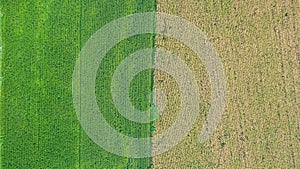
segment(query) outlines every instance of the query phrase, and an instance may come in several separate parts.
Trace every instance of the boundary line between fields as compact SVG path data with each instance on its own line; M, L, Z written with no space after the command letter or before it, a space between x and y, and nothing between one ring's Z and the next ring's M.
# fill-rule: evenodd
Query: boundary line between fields
M2 169L2 150L3 152L2 148L4 133L3 117L2 104L2 31L3 25L2 27L3 23L2 21L3 15L1 11L0 14L0 110L1 108L0 113L0 169Z

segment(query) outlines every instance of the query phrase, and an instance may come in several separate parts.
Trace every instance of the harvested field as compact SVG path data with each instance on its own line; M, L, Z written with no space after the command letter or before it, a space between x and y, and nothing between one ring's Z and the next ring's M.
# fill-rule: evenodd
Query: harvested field
M299 106L300 95L299 90L300 86L299 35L299 16L300 6L299 1L234 1L228 0L220 2L188 0L183 3L179 1L159 0L157 11L179 16L188 20L197 26L206 34L221 58L227 79L227 92L226 109L217 130L209 140L203 144L197 142L210 102L210 83L205 68L190 50L173 39L161 36L157 38L156 45L170 50L184 60L195 74L202 100L200 114L197 123L187 138L177 146L166 153L153 158L154 168L300 168L300 114ZM154 78L155 88L161 88L169 97L169 103L166 111L155 124L157 129L155 134L163 132L175 120L179 100L178 87L171 77L160 71L156 71Z

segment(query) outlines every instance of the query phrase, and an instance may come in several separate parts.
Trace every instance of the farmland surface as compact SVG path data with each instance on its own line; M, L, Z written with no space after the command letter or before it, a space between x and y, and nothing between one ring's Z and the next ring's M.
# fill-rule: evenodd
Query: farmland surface
M186 139L170 151L162 155L153 158L154 168L300 168L300 108L300 95L299 90L300 86L299 35L299 16L300 6L299 1L235 1L227 0L220 2L207 0L203 1L192 0L180 1L158 0L158 12L164 12L182 17L190 21L202 30L208 37L210 41L218 52L222 61L227 80L227 92L226 109L217 130L208 141L203 144L198 143L198 139L205 117L209 110L210 84L205 68L201 62L190 49L173 39L166 37L157 37L156 46L164 47L180 56L195 74L201 96L201 109L197 123ZM178 93L178 87L172 77L160 71L155 71L155 88L161 88L170 98L166 111L155 124L157 129L156 133L160 133L174 122L179 108L180 95Z
M0 168L13 169L56 168L60 169L93 168L107 169L122 168L142 169L153 168L162 169L219 168L300 168L300 33L300 0L279 1L231 0L216 1L210 0L73 0L66 1L52 0L47 1L43 0L0 0L0 110ZM180 96L179 87L173 77L162 71L145 70L136 75L130 84L130 98L134 106L143 111L148 110L155 100L150 95L152 88L161 89L167 97L166 109L153 124L142 124L126 120L117 110L113 103L110 87L113 73L125 58L136 51L154 46L165 49L179 56L187 65L193 73L197 82L201 99L198 119L193 128L184 140L167 152L152 158L128 158L115 155L106 151L94 143L82 129L73 106L72 89L72 76L76 60L83 46L94 33L106 24L120 17L135 13L157 11L179 16L193 23L205 33L221 59L226 77L226 107L217 129L205 143L198 142L203 123L209 112L211 95L210 80L206 69L199 58L187 46L176 40L163 35L143 34L124 39L108 52L99 66L95 83L95 89L98 106L109 124L122 134L133 137L147 137L163 133L175 122L180 108ZM152 59L154 64L157 58ZM152 133L155 125L156 131Z
M71 1L45 1L39 0L25 1L21 0L11 1L1 0L1 7L3 14L3 37L4 43L2 70L4 78L2 87L1 128L4 133L1 137L3 144L1 148L1 166L6 169L11 168L15 169L20 168L60 168L148 168L150 164L150 158L132 159L117 156L106 151L94 143L82 130L73 107L72 98L72 75L75 63L81 49L93 33L109 22L120 17L139 12L155 11L155 1L130 0L90 1L81 0ZM110 92L110 80L115 68L123 59L136 50L153 47L154 35L147 34L145 35L131 37L122 41L111 50L104 59L99 68L96 81L97 86L96 93L99 106L107 121L117 130L126 135L137 137L150 137L150 124L139 124L131 122L120 116L112 104ZM146 96L151 92L152 80L152 71L145 71L136 76L131 85L131 98L139 109L148 110L151 101Z

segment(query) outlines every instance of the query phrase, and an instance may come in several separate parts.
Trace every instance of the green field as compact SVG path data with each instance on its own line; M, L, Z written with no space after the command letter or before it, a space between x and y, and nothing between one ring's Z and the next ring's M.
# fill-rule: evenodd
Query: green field
M0 6L3 14L2 23L3 52L2 73L4 78L1 93L1 128L3 143L1 150L1 168L23 169L42 168L71 168L151 168L151 158L131 159L117 156L107 152L92 141L80 127L72 102L72 75L76 60L81 49L93 33L109 22L120 17L139 12L155 11L156 1L130 0L113 0L99 1L95 0L67 1L48 1L40 0L24 1L20 0L12 1L2 0ZM109 123L122 133L134 137L150 137L150 124L140 124L129 121L119 115L112 103L110 91L110 80L117 65L127 56L137 50L152 47L154 43L154 35L147 34L128 38L122 41L109 52L100 65L96 81L96 94L100 109ZM135 106L142 110L148 110L152 101L147 99L153 85L152 78L152 71L148 70L137 75L131 84L131 98Z

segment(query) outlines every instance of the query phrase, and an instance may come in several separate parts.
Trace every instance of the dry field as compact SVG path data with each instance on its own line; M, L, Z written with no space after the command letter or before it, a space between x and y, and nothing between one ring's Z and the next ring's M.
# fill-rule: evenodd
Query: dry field
M211 95L209 78L205 69L201 62L190 49L173 39L166 37L159 36L156 43L157 47L162 47L175 53L186 62L196 76L201 96L201 106L200 115L194 128L182 142L166 153L153 158L153 168L165 168L266 168L300 168L300 95L299 91L300 85L300 64L299 47L300 35L299 31L300 5L298 0L280 1L249 1L227 0L219 2L207 0L203 1L191 0L180 1L176 0L158 0L158 12L163 12L182 17L190 21L200 28L207 36L219 54L222 61L227 79L227 92L226 109L217 130L209 140L202 144L197 142L206 114L208 113ZM155 87L163 90L168 97L169 102L166 110L155 124L157 129L155 134L160 133L170 126L174 121L179 108L178 102L180 97L175 80L164 72L155 71Z

